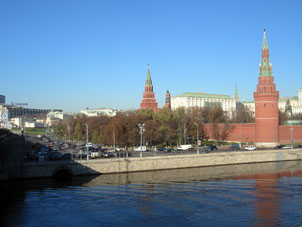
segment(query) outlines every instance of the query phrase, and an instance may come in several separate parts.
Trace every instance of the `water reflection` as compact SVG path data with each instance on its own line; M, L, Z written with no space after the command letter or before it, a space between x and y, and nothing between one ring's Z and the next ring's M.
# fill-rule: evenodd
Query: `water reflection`
M194 168L167 170L143 172L131 173L111 174L98 176L84 186L91 187L102 184L147 184L154 183L173 182L177 182L204 181L218 179L226 179L230 178L245 179L255 179L261 175L269 173L275 173L281 176L299 176L299 171L302 171L302 161L292 161L288 162L277 162L263 163L249 164L233 165L210 167Z
M288 162L223 166L134 173L104 175L96 177L76 177L71 181L62 183L51 180L31 180L15 182L11 182L3 187L5 195L1 199L1 203L4 197L9 198L6 206L1 205L5 212L1 219L6 225L19 226L90 226L94 225L101 226L215 226L223 224L225 226L250 226L301 225L302 215L302 198L301 191L302 162L294 161Z

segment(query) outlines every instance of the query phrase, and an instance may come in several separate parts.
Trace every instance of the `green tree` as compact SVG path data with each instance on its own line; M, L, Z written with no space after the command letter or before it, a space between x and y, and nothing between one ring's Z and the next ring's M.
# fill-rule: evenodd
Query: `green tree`
M97 130L94 130L92 134L92 141L91 139L92 143L99 143L99 134Z
M59 137L63 137L64 135L64 129L62 125L60 124L56 126L55 130L55 134Z
M75 126L75 130L74 134L77 139L79 140L83 138L83 129L80 122L77 122Z

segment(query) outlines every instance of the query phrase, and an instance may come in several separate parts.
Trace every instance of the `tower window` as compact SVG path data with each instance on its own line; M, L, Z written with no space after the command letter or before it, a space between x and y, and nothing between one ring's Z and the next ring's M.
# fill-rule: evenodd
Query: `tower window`
M266 108L266 103L264 103L264 108Z

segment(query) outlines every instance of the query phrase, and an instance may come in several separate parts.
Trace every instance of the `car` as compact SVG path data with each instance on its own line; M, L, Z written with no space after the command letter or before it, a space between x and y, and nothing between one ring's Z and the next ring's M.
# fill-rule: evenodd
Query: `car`
M273 148L275 149L280 149L284 147L286 145L277 145L277 146Z
M191 146L193 145L188 144L184 145L181 145L177 148L183 150L187 150L193 147Z
M193 152L197 151L197 149L192 147L188 149L185 151L189 151Z
M256 146L252 145L248 145L250 146L245 147L245 150L250 150L248 151L256 150Z
M97 150L93 150L89 153L91 154L91 158L96 158L100 157L100 152Z
M50 160L59 160L64 158L64 155L60 153L52 153L50 156Z
M158 148L157 147L157 151L164 152L166 151L166 148L162 147Z
M103 152L102 155L102 157L107 158L113 157L114 156L113 152Z
M231 150L240 150L240 148L239 144L231 144L229 148Z
M139 147L134 150L137 151L144 151L142 152L146 151L147 151L147 150L146 146L141 146L143 147Z
M285 145L281 148L284 149L291 149L291 145Z
M211 152L209 151L217 150L217 149L216 145L210 145L206 146L201 150L207 153Z
M178 153L182 153L184 150L179 148L174 151L174 152Z
M86 147L92 147L92 142L91 144L90 142L86 144Z
M172 148L169 148L165 150L166 153L173 152L174 152L176 151Z

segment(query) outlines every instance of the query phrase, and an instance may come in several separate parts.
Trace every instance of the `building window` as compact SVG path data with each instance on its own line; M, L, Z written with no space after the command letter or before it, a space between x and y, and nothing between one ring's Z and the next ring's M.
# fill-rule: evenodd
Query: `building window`
M264 108L266 108L266 103L264 103Z

